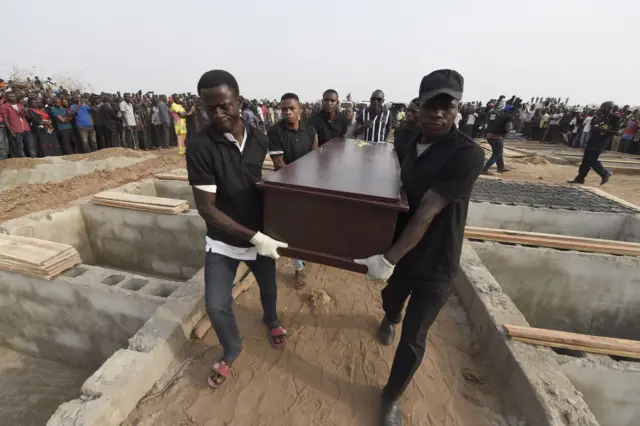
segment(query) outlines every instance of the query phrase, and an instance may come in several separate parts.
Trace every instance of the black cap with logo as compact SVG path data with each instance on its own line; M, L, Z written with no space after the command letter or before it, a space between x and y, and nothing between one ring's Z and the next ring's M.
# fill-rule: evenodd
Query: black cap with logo
M420 101L421 103L441 94L447 94L458 100L462 99L464 80L462 76L457 71L448 69L443 69L432 72L424 77L423 78L420 85L419 94Z

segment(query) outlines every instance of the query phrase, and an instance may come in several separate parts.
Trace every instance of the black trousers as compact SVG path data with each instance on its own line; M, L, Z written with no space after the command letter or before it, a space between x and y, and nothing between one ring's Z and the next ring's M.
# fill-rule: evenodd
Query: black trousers
M58 133L58 138L59 142L63 155L69 155L75 153L75 152L71 144L72 129L66 129L64 130L60 130L56 133Z
M385 389L385 396L392 400L397 400L405 390L422 361L426 347L428 330L435 320L439 312L446 302L451 292L451 282L442 280L429 281L409 276L403 276L402 271L396 270L388 281L387 285L382 291L383 308L388 319L395 324L400 323L405 300L409 299L402 325L401 337L396 351L387 385Z
M607 172L599 160L600 151L586 150L584 152L582 161L579 167L578 175L577 180L583 181L589 172L591 168L603 179L607 174Z
M110 128L105 126L103 127L105 143L105 147L108 148L117 147L121 147L121 142L120 133L117 128Z
M163 148L168 148L169 146L170 132L168 124L161 124L155 126L156 139L158 144L158 147Z

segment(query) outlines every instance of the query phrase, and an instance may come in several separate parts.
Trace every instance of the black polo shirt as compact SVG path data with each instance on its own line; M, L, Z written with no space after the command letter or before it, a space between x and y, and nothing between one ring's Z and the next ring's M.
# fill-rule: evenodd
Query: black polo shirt
M255 183L261 179L261 169L268 150L268 140L264 133L250 126L245 126L246 139L242 153L236 144L231 141L223 134L216 133L209 127L198 132L188 144L186 154L188 176L190 185L216 185L216 207L240 224L252 230L261 231L263 227L263 203L261 191L256 188ZM237 247L251 247L251 243L242 238L219 229L207 222L207 237Z
M313 144L316 134L316 129L307 124L301 119L298 130L290 128L283 119L269 128L267 135L269 142L269 153L272 158L282 156L284 160L285 164L289 164L308 153L313 149Z
M417 245L402 258L397 265L395 273L404 278L435 282L450 282L457 274L470 195L474 184L483 168L484 162L484 150L470 138L454 128L447 134L432 144L418 158L416 146L421 137L414 137L407 145L406 156L402 164L401 181L406 192L410 210L398 216L394 241L399 237L412 217L416 212L424 195L429 189L451 201L433 220Z
M394 134L394 147L399 160L400 164L402 164L407 154L407 150L415 140L416 138L420 136L420 129L418 126L414 127L409 127L405 124L407 123L403 123L395 129Z
M336 113L334 119L330 121L329 118L329 114L322 110L312 115L309 120L309 124L316 129L318 137L319 146L320 146L332 139L344 137L350 124L346 116Z

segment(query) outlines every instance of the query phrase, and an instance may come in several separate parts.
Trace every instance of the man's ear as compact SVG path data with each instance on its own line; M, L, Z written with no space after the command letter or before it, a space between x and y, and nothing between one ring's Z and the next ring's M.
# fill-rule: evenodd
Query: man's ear
M242 107L242 106L244 102L244 98L240 95L238 95L237 98L237 100L240 106Z

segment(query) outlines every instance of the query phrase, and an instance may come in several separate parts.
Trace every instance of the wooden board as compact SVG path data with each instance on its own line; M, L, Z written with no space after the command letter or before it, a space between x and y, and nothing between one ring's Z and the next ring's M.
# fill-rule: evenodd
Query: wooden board
M589 238L518 231L475 227L466 226L465 231L465 237L469 239L501 242L573 250L588 252L633 256L640 256L640 244L627 242Z
M561 331L511 325L503 325L512 339L521 341L554 347L560 347L598 353L624 356L636 358L640 358L640 341L587 335Z
M154 175L155 178L161 180L171 180L184 181L188 181L188 176L184 175L179 175L167 173L157 173L159 174Z
M122 192L107 191L96 194L91 198L95 199L113 201L123 201L129 203L141 204L154 206L167 207L176 207L188 202L185 200L176 199L130 194Z
M4 234L0 234L0 270L18 273L23 275L47 279L51 279L82 262L79 254L72 246L33 238Z
M131 209L134 210L158 213L169 214L176 214L188 210L188 204L184 204L179 206L170 208L166 208L158 206L153 206L142 204L131 203L121 202L117 202L106 200L95 199L93 202L95 204L103 205L111 207Z

